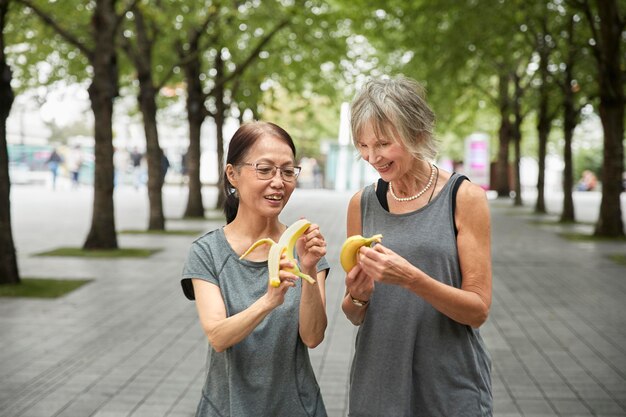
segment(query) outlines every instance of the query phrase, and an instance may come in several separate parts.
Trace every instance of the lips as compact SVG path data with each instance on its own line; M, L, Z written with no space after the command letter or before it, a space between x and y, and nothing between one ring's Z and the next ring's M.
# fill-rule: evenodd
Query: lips
M269 195L266 195L264 198L271 201L282 201L283 197L283 195L281 194L273 194Z
M380 172L384 172L388 170L392 164L394 162L389 162L389 163L382 165L375 166L375 169Z

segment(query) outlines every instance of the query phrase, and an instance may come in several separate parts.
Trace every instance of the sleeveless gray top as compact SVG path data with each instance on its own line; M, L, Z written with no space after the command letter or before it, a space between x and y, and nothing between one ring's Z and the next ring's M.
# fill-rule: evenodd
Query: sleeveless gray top
M358 331L350 378L349 417L377 416L475 417L492 415L492 401L490 371L491 361L478 330L454 321L436 310L429 303L402 287L377 282L363 322ZM383 233L383 244L435 279L460 289L462 280L456 243L451 193L453 184L459 176L454 174L441 191L429 204L411 213L395 214L385 211L377 200L373 184L365 188L361 197L362 235L367 236Z
M326 411L310 361L307 348L299 337L299 310L302 280L296 280L296 286L288 290L283 304L275 309L242 341L222 352L217 352L209 345L206 367L206 379L196 417L216 416L319 417L327 417ZM186 297L194 300L192 277L205 280L218 286L224 300L227 317L246 309L267 291L268 274L267 261L258 262L240 259L226 239L222 227L199 238L192 244L183 271L181 284ZM326 260L322 258L318 264L318 271L330 269Z

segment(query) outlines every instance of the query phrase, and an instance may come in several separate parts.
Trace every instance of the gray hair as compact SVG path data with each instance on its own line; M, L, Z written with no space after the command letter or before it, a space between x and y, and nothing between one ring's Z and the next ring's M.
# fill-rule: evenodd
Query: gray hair
M351 130L353 142L357 146L358 139L367 123L372 123L374 130L378 136L399 140L412 155L418 159L433 161L437 153L436 141L433 133L435 121L435 115L426 102L424 89L418 82L401 76L390 79L372 79L358 92L351 105Z

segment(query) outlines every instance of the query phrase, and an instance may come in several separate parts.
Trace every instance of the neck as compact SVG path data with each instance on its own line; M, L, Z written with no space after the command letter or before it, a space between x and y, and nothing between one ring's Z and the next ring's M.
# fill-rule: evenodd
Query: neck
M246 238L255 241L259 239L269 237L275 240L274 238L279 237L285 227L279 222L278 217L265 217L261 216L256 213L252 213L244 209L240 205L237 215L233 221L226 226L229 231L243 238Z
M399 197L408 197L413 196L418 193L426 187L434 171L434 167L428 161L419 161L416 165L401 178L392 181L392 186L395 194Z

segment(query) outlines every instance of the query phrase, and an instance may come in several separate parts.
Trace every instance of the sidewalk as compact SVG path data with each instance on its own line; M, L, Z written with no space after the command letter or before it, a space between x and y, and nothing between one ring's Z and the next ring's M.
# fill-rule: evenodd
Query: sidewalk
M91 213L91 189L60 190L55 193L40 187L16 186L12 188L13 231L19 253L21 276L90 278L94 281L58 300L0 299L0 417L105 416L193 416L203 382L206 342L199 325L194 304L186 300L180 291L179 276L192 236L118 235L121 247L158 247L164 250L146 259L99 260L67 258L35 258L31 254L60 246L80 246L87 234ZM495 416L626 416L626 314L622 311L626 294L626 267L615 265L604 256L609 253L626 252L626 244L570 242L557 237L556 226L530 225L530 209L513 209L509 201L492 201L494 290L491 316L481 330L493 359ZM346 416L348 374L356 329L344 318L339 305L344 291L337 250L331 250L327 256L332 268L327 288L329 324L324 342L310 353L330 417ZM288 224L303 215L320 224L331 249L339 247L345 236L345 211L350 195L321 190L296 190L281 220ZM116 191L116 222L119 230L145 228L148 209L146 192L123 188ZM164 191L164 207L168 219L180 218L186 203L186 190L173 187ZM208 230L220 226L220 222L168 220L168 229ZM216 190L207 189L204 201L214 202Z

